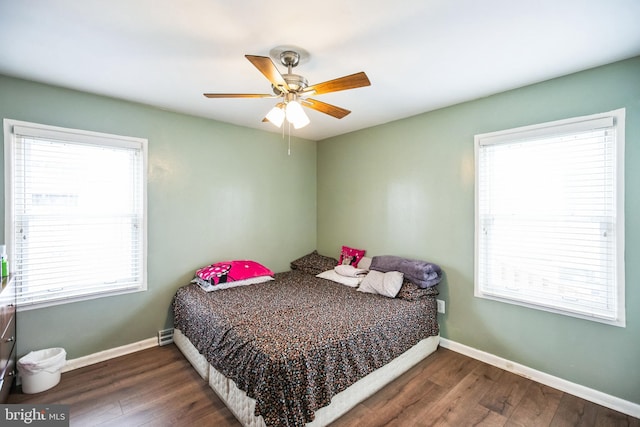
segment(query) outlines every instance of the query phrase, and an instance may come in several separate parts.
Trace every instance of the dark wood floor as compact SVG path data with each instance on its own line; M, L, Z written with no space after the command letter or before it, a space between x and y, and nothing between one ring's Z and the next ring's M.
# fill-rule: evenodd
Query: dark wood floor
M440 347L436 352L331 425L335 427L354 426L472 426L640 426L640 420L583 400ZM71 426L195 426L240 427L239 423L210 388L199 376L174 345L145 350L62 374L62 380L56 387L39 394L22 394L18 388L10 394L9 403L70 404Z

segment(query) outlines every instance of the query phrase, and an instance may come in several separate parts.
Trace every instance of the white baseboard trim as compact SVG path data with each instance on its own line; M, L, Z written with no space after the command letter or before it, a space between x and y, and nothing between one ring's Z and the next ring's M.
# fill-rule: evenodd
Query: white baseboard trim
M65 372L69 371L121 356L125 355L145 349L158 346L158 341L156 337L155 337L122 346L98 352L74 359L67 360L66 364L61 370L61 372Z
M443 347L505 370L527 378L589 401L640 419L640 405L572 382L563 379L531 368L508 360L486 352L441 337L440 344Z

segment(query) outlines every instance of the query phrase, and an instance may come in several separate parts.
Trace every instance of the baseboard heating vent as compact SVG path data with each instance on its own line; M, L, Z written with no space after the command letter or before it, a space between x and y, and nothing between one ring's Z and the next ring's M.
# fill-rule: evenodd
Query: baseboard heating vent
M173 329L166 329L162 330L158 330L158 345L161 346L167 345L173 343Z

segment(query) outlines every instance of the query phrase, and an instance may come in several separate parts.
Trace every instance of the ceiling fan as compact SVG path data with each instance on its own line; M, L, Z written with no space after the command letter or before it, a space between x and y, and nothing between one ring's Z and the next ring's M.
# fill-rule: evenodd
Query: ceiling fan
M220 93L205 93L204 96L210 98L282 98L262 121L268 121L278 127L282 125L285 118L298 129L307 125L310 121L303 110L302 106L324 113L339 119L347 115L352 111L307 97L313 95L318 95L367 86L371 84L366 74L361 72L338 78L317 84L309 85L307 80L303 76L292 73L292 69L299 64L301 56L299 52L292 50L286 49L279 52L280 63L287 67L287 74L281 74L270 57L251 55L244 55L271 83L274 94L242 94Z

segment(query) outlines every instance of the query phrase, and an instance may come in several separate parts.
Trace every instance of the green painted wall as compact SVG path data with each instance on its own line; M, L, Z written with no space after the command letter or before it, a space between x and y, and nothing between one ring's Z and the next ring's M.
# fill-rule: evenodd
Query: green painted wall
M197 268L212 262L236 258L254 259L277 271L288 270L290 261L316 248L316 142L292 138L292 155L288 157L286 142L278 135L170 112L122 101L0 76L0 117L123 135L149 138L148 221L148 291L19 312L18 317L18 355L32 350L60 346L66 349L70 359L154 337L158 330L173 325L170 310L171 299L176 289L190 280ZM4 204L0 211L4 220Z
M366 249L369 255L390 254L429 260L440 264L446 274L440 286L441 296L446 302L446 314L440 317L442 336L567 380L640 404L640 312L640 238L640 75L640 57L632 59L345 135L318 142L318 251L323 254L336 255L343 244ZM477 298L473 296L474 237L474 134L613 110L626 107L626 209L626 329Z
M442 336L568 380L640 404L640 315L634 308L640 304L640 222L640 82L640 57L323 141L314 142L295 139L291 158L286 155L286 143L277 135L155 109L141 105L0 76L0 117L149 138L149 291L21 312L18 318L19 355L36 348L64 346L72 359L154 336L157 330L171 325L170 302L175 289L188 281L196 268L215 260L243 257L256 259L277 271L287 270L289 261L317 247L321 253L336 256L342 243L368 249L368 255L391 254L430 260L440 264L446 273L440 288L448 312L440 318ZM473 134L612 110L621 107L627 108L626 169L626 238L627 328L620 328L475 298L473 294L474 179Z

